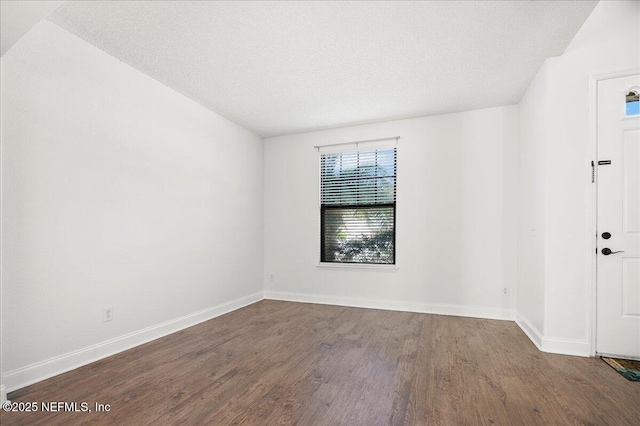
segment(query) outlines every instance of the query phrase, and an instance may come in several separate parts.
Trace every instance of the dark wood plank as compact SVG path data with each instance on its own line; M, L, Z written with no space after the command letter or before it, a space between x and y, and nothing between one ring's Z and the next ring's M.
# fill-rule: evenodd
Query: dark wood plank
M204 424L395 425L408 424L450 425L567 424L640 425L640 383L627 381L600 360L548 354L538 351L516 325L511 322L273 301L264 301L9 394L12 401L55 401L111 404L111 412L0 413L1 425L81 425L147 424L196 425Z

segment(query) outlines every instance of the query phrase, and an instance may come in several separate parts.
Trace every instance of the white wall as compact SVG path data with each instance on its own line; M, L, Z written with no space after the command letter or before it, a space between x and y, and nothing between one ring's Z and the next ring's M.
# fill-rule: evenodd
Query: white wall
M539 329L539 302L532 311L526 298L519 299L517 308L520 313L533 316L529 320L543 337L543 350L588 355L590 351L592 307L591 298L593 285L589 275L590 259L594 255L590 242L590 233L589 212L591 205L589 126L589 78L593 75L640 68L640 2L600 2L562 56L548 59L521 101L521 152L537 152L536 156L522 159L521 167L538 170L544 174L543 198L529 191L523 203L536 212L545 211L543 229L543 245L536 248L536 258L544 257L544 289L539 288L542 282L536 278L535 293L544 293L544 325ZM521 247L532 247L524 236L531 224L525 219L520 225ZM527 270L529 259L520 256L519 267L521 271ZM534 164L539 158L543 154L542 164ZM521 283L522 289L529 284Z
M395 121L265 139L265 247L265 296L269 298L312 301L363 306L499 318L513 318L516 276L517 164L518 108L511 106L437 116ZM397 270L335 269L319 268L319 156L313 145L319 145L392 136L401 136L398 147L397 230ZM503 286L510 289L510 296L502 296Z
M41 22L2 58L2 376L9 390L262 298L262 240L263 236L262 139L126 65L47 21ZM114 321L105 323L100 319L104 305L114 308Z
M546 62L538 72L519 105L520 123L519 127L518 174L519 190L518 205L518 276L517 313L522 327L540 347L544 325L545 236L546 214L547 205L546 200L546 157L547 149L544 142L548 139L549 106L548 101L548 66Z

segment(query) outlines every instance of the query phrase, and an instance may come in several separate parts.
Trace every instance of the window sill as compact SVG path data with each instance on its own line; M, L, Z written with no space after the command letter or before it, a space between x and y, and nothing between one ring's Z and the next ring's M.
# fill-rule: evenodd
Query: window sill
M355 270L353 269L368 270L393 271L399 270L397 263L396 265L381 265L367 264L345 263L328 263L320 262L317 264L317 268L322 269L348 269Z

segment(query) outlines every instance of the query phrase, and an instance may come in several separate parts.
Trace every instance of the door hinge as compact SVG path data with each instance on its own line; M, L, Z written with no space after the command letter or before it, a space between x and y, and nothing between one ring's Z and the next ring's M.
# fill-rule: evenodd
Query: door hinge
M591 161L592 175L592 183L596 182L595 181L595 166L594 161Z

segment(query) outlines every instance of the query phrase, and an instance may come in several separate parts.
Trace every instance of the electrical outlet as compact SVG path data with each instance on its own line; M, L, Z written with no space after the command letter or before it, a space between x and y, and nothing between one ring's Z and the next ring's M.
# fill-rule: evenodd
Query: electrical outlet
M503 294L504 296L509 295L509 291L508 287L504 287L503 290Z
M274 274L270 274L269 278L272 283L274 280Z
M112 320L113 318L113 308L111 307L105 307L103 308L103 312L102 319L103 317L103 322L107 322Z

